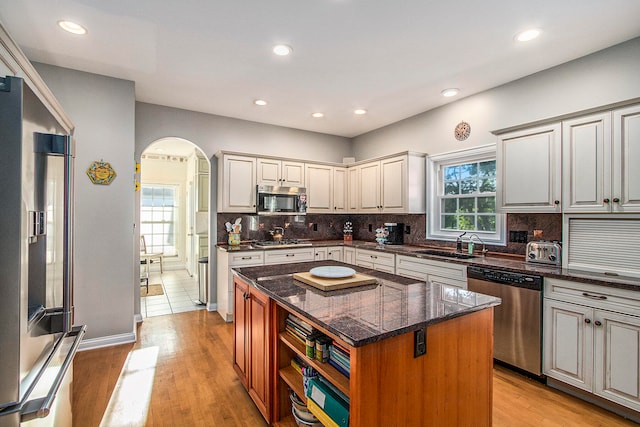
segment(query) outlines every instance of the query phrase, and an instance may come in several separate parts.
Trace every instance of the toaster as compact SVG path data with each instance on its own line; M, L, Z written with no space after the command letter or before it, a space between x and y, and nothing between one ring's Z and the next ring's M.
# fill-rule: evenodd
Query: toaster
M527 244L526 251L526 261L528 262L548 264L559 266L561 265L561 246L558 242L542 241L532 241Z

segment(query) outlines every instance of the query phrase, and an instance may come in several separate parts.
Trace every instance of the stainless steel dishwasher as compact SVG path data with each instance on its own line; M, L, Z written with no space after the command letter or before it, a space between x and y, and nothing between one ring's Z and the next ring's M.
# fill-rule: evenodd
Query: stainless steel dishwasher
M468 266L468 290L502 298L502 304L494 308L494 358L500 361L538 377L542 377L542 276L524 274L483 267Z

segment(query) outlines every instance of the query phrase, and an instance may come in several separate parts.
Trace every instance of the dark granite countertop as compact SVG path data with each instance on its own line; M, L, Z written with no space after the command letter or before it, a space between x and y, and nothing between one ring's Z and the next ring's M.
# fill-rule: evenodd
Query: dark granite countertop
M347 245L341 240L311 240L310 242L315 247L336 246L348 246L403 255L467 265L471 265L480 267L495 268L507 271L540 275L546 277L568 280L636 291L640 291L640 278L624 276L617 276L601 273L563 268L549 265L530 263L525 262L524 257L504 256L490 254L486 256L480 256L468 259L460 259L415 253L428 248L423 246L401 245L387 245L380 250L374 242L355 241L351 244ZM250 242L236 247L231 247L225 244L218 244L217 248L228 251L241 251L264 250L264 248L256 248ZM268 250L282 250L278 248L269 248Z
M333 261L312 262L237 268L233 269L236 274L279 303L305 317L339 337L352 346L357 347L416 330L423 327L498 305L501 299L449 286L427 283L403 277ZM349 266L360 273L375 277L378 284L333 291L321 291L296 280L291 276L297 272L304 272L321 265Z

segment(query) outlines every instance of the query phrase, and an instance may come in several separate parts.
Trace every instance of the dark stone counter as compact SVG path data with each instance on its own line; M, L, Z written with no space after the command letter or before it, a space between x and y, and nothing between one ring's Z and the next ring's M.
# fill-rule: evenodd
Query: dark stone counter
M232 269L238 276L251 284L279 303L307 318L333 333L352 346L357 347L416 330L429 325L498 305L501 299L468 291L455 287L427 283L334 261L314 262L239 268ZM321 265L335 265L348 266L360 273L377 278L377 284L333 291L322 291L293 279L293 273L304 272Z
M377 244L372 242L356 241L349 245L344 245L343 240L334 240L318 241L314 240L310 241L314 247L337 246L354 247L403 255L467 265L492 268L519 273L536 274L541 276L624 289L640 291L640 278L612 275L601 273L562 268L550 265L530 263L525 262L524 257L504 256L497 256L493 254L467 259L458 259L434 255L416 254L427 247L408 245L387 245L382 249L377 249ZM234 248L224 244L217 244L218 248L229 251L240 251L265 250L262 248L257 248L248 243ZM277 248L271 248L266 250L280 250Z

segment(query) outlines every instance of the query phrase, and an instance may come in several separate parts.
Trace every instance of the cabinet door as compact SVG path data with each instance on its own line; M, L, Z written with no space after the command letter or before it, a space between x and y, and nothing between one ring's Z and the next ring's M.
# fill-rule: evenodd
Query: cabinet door
M326 248L316 248L315 251L315 260L318 261L322 261L327 259L328 251L328 249Z
M611 198L611 114L607 112L564 122L562 134L563 164L563 212L609 212L612 203Z
M593 319L593 309L579 305L546 299L544 303L544 373L548 376L587 391L592 392L593 372L593 330L591 326Z
M381 181L381 205L384 213L402 212L406 211L405 200L406 202L407 176L407 160L405 156L393 158L380 161Z
M272 159L258 158L257 161L257 183L267 185L277 186L281 185L281 160Z
M310 213L333 213L332 188L332 179L333 169L331 166L307 164L306 166L307 212Z
M614 111L613 174L613 211L618 212L640 212L640 166L640 119L640 106L635 106Z
M269 298L254 288L250 289L249 304L250 331L249 336L250 371L249 375L248 388L249 394L262 414L266 421L270 422L270 383L269 379L271 374L270 363L269 338L270 334L269 325L269 317L270 313Z
M356 262L356 253L355 248L349 247L344 247L343 250L343 261L348 264L354 265Z
M209 210L209 174L197 174L197 212L205 212Z
M348 192L347 187L347 168L339 167L333 167L333 213L342 213L347 211L347 196Z
M234 336L233 359L233 365L236 372L245 388L248 388L248 377L249 373L248 358L248 351L249 347L248 336L249 326L248 321L248 309L247 311L249 289L248 285L238 280L234 280L234 302L233 306L235 315L233 320L234 324Z
M596 309L594 322L595 336L595 352L594 360L595 368L594 393L615 402L638 411L640 410L640 318Z
M358 212L360 205L359 197L360 195L360 167L351 167L347 169L348 188L347 201L347 210L350 212Z
M328 248L327 249L327 254L326 258L329 259L337 261L343 261L343 251L342 247L330 247Z
M218 206L219 212L231 212L235 213L246 212L255 212L256 208L255 204L256 192L256 159L251 157L228 155L224 155L219 184L223 189L219 193L221 197Z
M295 162L283 160L281 164L281 185L285 186L296 187L303 187L305 184L305 164L300 162Z
M358 211L362 213L373 212L379 212L381 207L380 198L380 162L373 162L375 163L365 164L360 166L360 178L359 182L360 186L359 197L360 206Z
M496 195L498 208L503 212L544 212L549 213L560 212L561 176L561 125L557 124L501 135L498 140L497 147L497 170L498 174Z

